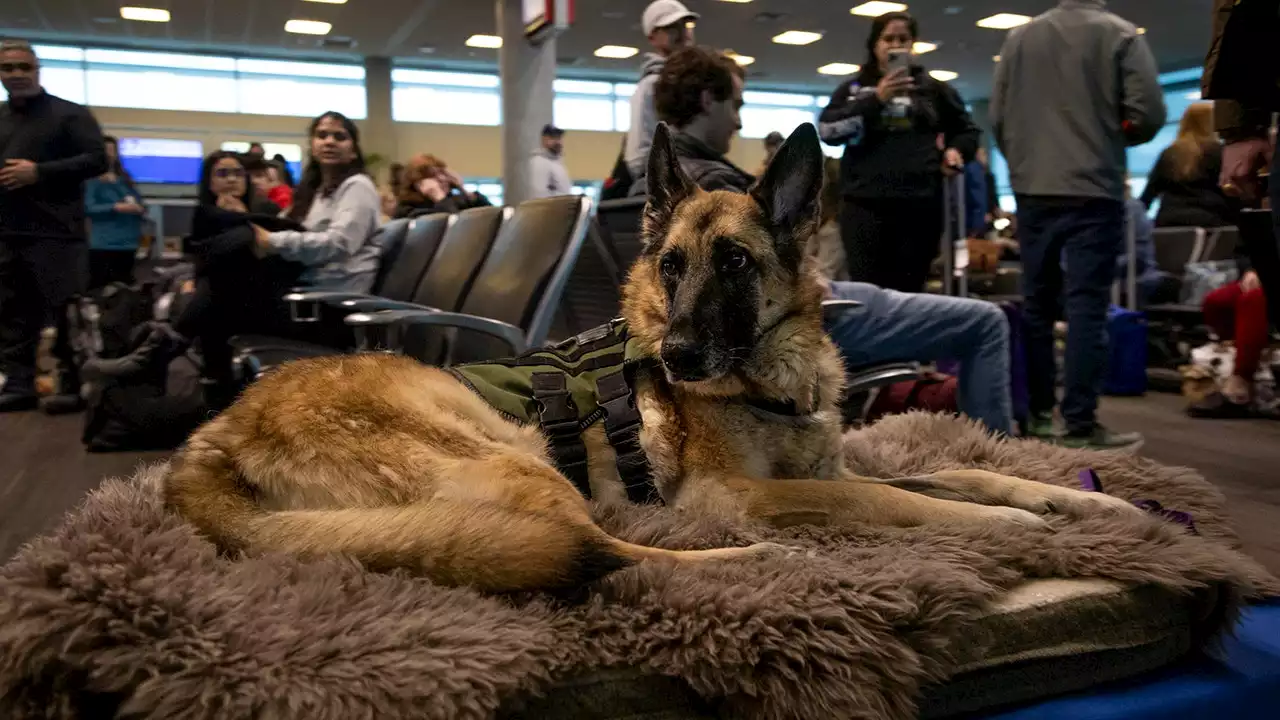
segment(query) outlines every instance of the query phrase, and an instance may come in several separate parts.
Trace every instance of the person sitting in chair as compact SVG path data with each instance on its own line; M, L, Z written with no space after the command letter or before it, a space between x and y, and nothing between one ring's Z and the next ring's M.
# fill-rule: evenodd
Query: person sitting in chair
M992 432L1013 434L1010 376L1010 337L1007 319L997 305L979 300L887 290L867 283L830 281L829 297L862 303L828 321L828 331L849 368L898 361L931 361L950 358L960 362L958 406L964 413L985 423ZM723 157L740 125L739 111L742 105L743 80L740 66L718 51L702 47L690 47L671 54L656 83L655 102L660 119L674 124L673 146L683 169L701 189L747 192L756 179ZM632 195L647 194L643 177L633 186Z

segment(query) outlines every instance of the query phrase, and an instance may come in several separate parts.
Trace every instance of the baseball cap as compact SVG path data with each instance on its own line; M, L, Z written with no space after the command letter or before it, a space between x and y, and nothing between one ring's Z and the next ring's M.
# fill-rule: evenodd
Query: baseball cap
M559 137L564 135L564 130L552 124L546 124L542 129L541 136Z
M654 0L645 10L642 17L642 27L646 37L652 34L655 30L673 25L684 19L697 19L701 16L696 13L689 11L687 7L677 0Z

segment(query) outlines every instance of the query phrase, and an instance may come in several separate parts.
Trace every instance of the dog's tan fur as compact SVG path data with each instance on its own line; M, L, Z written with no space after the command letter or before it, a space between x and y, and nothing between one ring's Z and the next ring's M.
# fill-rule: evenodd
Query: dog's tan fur
M635 545L609 536L593 522L587 500L553 467L538 429L511 424L450 375L407 358L368 354L302 361L273 372L248 389L233 406L195 433L176 459L166 483L167 502L226 550L351 554L373 568L410 568L440 583L500 591L555 588L587 581L627 564L650 559L686 562L741 558L780 549L769 545L677 552ZM759 267L759 326L766 328L732 372L710 380L677 383L658 367L639 372L635 394L644 421L640 439L664 501L680 509L741 515L782 527L801 523L909 526L934 522L1041 523L1034 513L1132 508L1114 499L970 469L884 482L854 477L844 467L837 405L843 386L843 366L821 323L822 286L807 263L790 268L758 197L686 188L651 203L645 231L657 246L633 267L625 287L624 313L630 331L656 358L671 321L656 259L663 246L679 245L695 275L710 256L712 238L732 238L747 248ZM592 495L600 502L626 502L611 450L598 423L585 432ZM762 418L740 401L744 396L794 401L803 418ZM792 161L818 152L812 127L778 153ZM817 212L806 212L785 231L803 252ZM654 142L658 153L671 151L663 129Z

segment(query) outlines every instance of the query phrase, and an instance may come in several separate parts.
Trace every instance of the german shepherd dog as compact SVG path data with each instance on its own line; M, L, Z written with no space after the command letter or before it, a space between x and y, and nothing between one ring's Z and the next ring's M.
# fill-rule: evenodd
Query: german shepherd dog
M797 127L749 194L701 191L683 173L664 125L655 133L648 170L650 197L642 222L646 246L624 285L623 318L650 362L639 366L634 392L642 423L640 441L662 501L686 512L725 513L779 527L799 524L912 526L941 522L1042 525L1041 513L1139 512L1119 499L971 469L887 481L855 477L844 466L838 402L845 382L843 365L821 322L824 290L805 248L816 228L824 159L812 124ZM176 458L165 484L165 501L227 552L348 553L373 569L408 568L436 582L496 592L569 589L639 561L705 562L787 551L774 544L680 552L637 545L611 537L593 522L588 502L550 461L547 439L534 427L507 420L450 373L398 355L360 354L301 361L282 367L250 386L232 407L196 431ZM584 432L592 496L602 502L626 502L612 450L597 422ZM797 414L786 416L756 412L755 399L794 404Z

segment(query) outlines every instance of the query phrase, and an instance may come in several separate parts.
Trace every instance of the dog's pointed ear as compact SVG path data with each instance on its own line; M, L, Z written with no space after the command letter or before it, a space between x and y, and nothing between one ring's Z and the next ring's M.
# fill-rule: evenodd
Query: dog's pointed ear
M824 170L825 158L821 151L815 127L808 122L797 127L778 150L763 174L749 192L763 210L773 229L780 246L798 246L817 229L821 193L825 176Z
M694 186L681 167L675 152L668 127L665 122L659 122L656 127L649 152L646 180L648 199L644 212L642 233L645 251L657 246L658 242L664 235L677 205L693 193Z

